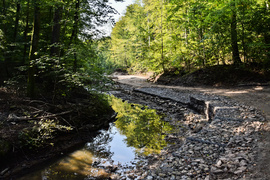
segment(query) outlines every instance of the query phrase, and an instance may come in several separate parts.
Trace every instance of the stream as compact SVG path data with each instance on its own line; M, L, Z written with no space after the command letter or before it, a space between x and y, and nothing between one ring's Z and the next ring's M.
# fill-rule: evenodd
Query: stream
M39 170L20 178L19 180L47 180L51 179L55 180L70 179L109 179L115 172L119 173L136 168L137 163L141 161L143 156L153 153L159 153L161 149L167 145L164 134L172 130L172 127L167 123L162 120L164 116L157 113L157 111L141 105L135 104L131 104L114 97L112 97L111 102L113 108L117 114L116 121L110 124L109 129L103 129L91 142L87 142L84 146L43 167L39 168Z

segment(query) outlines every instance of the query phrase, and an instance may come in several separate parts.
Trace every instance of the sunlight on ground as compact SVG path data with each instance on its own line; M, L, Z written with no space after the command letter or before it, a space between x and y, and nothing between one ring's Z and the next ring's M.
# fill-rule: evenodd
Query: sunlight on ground
M264 88L260 86L256 86L258 87L254 88L254 90L263 90Z
M148 76L139 75L141 76L137 75L122 75L124 76L119 75L116 77L120 80L125 79L136 79L134 78L139 79L147 79Z
M233 91L225 92L225 94L241 94L248 93L250 92L245 90L243 91Z

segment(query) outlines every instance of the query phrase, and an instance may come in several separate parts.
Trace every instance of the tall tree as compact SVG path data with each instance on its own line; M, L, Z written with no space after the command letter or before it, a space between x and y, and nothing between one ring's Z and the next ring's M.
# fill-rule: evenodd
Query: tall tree
M34 18L32 34L31 40L31 44L29 54L29 65L28 76L27 91L27 95L30 97L35 97L35 74L36 66L34 61L38 56L38 48L40 33L40 26L41 22L40 15L40 0L35 0L34 3Z
M26 11L25 9L26 13L25 11L26 16L25 19L25 23L23 35L24 44L23 53L23 59L22 63L25 64L26 62L27 57L28 59L27 53L27 49L28 45L27 41L28 41L29 23L30 6L30 0L27 0L26 3Z
M231 17L231 40L232 52L232 56L233 62L235 65L239 65L241 62L241 60L239 54L238 44L237 27L237 16L235 3L237 2L233 1L231 3L231 12L232 10Z
M60 54L60 38L61 26L60 22L62 17L62 11L63 9L62 4L57 4L54 9L53 25L52 29L51 48L51 53L50 51L51 56L59 56Z

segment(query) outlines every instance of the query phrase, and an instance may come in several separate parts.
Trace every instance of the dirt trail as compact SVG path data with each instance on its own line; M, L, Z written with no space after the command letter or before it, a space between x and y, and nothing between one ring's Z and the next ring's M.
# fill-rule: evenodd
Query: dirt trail
M236 101L244 103L244 104L255 108L261 111L264 116L268 119L270 120L270 87L268 86L253 86L226 88L203 87L190 87L176 86L172 86L160 85L148 82L147 81L148 76L138 75L118 75L116 81L121 82L119 83L127 84L131 85L135 87L158 87L175 89L182 90L194 91L220 95L229 97Z
M115 78L117 82L125 84L131 85L136 88L145 87L157 87L168 88L186 91L207 93L208 94L214 94L228 97L235 101L245 104L247 106L253 107L260 111L262 115L266 118L267 122L264 128L266 132L262 132L262 138L260 144L261 144L260 149L260 153L258 159L258 166L257 164L258 171L254 173L263 175L264 179L270 179L270 86L248 86L228 88L203 87L194 87L172 86L160 85L148 82L147 81L148 76L138 75L117 75Z

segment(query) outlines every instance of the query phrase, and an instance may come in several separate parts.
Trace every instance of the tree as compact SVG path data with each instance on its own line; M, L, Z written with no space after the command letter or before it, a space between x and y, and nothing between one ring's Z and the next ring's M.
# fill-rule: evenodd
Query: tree
M51 56L60 56L60 47L59 47L61 31L61 24L60 24L62 16L63 5L61 4L57 4L54 9L53 26L52 30L52 34L51 45L52 45L51 50Z
M34 17L33 28L32 33L30 50L29 57L30 62L29 67L28 74L27 93L28 96L31 97L35 97L36 93L35 92L35 71L36 69L34 60L38 57L38 48L40 32L40 26L41 22L40 15L40 0L36 0L34 3Z
M18 72L16 68L22 66L21 70L29 69L27 79L28 84L27 91L29 96L34 96L35 92L35 85L36 78L42 74L47 73L46 77L50 76L51 72L54 71L56 66L63 68L62 74L65 71L71 71L80 73L86 71L85 67L90 65L94 59L95 55L91 58L87 58L82 54L86 52L85 48L90 48L89 52L93 52L95 49L87 45L92 39L103 36L97 27L111 20L110 13L115 13L114 9L108 5L106 0L70 0L66 1L54 0L47 1L41 0L36 1L32 0L2 0L0 3L0 16L1 48L1 74L5 79L13 76ZM13 31L6 31L11 28Z
M232 52L232 56L233 62L235 65L239 65L241 62L240 55L239 57L238 42L237 25L237 17L235 3L237 2L233 1L231 3L231 12L232 10L231 17L231 36Z
M265 68L269 67L269 50L269 1L260 0L260 1L241 0L221 1L213 0L209 1L193 0L186 1L180 0L172 0L168 1L160 0L143 0L143 6L137 7L137 9L142 9L144 15L140 19L132 8L134 5L130 6L122 19L125 23L125 30L129 37L117 36L115 32L121 32L119 26L122 22L118 22L113 30L112 37L112 47L120 47L129 42L133 42L132 45L125 45L125 50L132 49L131 53L137 52L137 48L143 50L143 59L132 63L138 67L147 68L159 73L171 69L185 70L190 71L202 67L223 64L230 64L239 65L243 63L247 63L256 62L260 64L264 64ZM112 51L113 59L121 61L124 52L119 49L119 53ZM135 42L140 42L140 45L133 49ZM134 57L130 55L130 63ZM140 23L134 24L136 21Z

